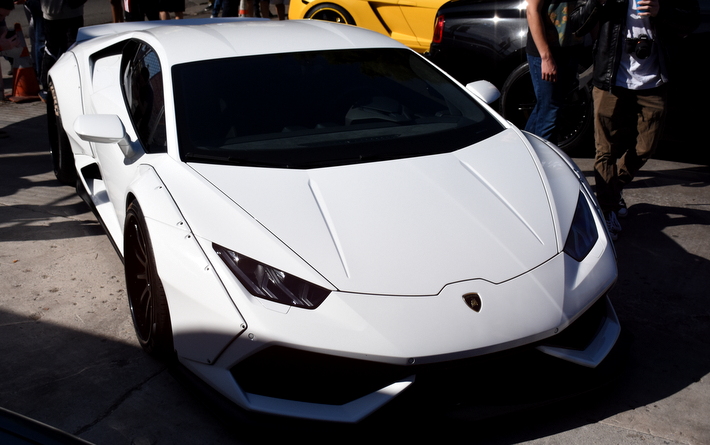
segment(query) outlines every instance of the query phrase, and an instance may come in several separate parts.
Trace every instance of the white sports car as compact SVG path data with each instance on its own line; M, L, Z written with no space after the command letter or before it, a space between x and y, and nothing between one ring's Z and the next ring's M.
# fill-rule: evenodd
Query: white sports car
M97 214L125 264L127 293L138 339L147 352L176 360L219 392L246 410L313 419L356 423L417 382L417 374L429 367L502 351L531 350L588 367L597 367L613 347L621 330L607 295L617 276L615 253L588 183L572 161L551 144L515 128L485 105L498 94L488 82L462 86L415 52L376 32L328 22L210 19L106 25L81 29L79 43L62 56L50 72L49 128L55 172L61 182L73 184Z

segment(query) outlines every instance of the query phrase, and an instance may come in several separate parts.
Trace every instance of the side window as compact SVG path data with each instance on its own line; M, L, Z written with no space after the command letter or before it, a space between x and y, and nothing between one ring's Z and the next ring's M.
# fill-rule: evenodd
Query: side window
M167 152L164 110L163 80L160 62L154 50L146 44L138 42L131 42L126 47L123 54L122 69L122 79L123 91L128 110L139 139L147 153Z

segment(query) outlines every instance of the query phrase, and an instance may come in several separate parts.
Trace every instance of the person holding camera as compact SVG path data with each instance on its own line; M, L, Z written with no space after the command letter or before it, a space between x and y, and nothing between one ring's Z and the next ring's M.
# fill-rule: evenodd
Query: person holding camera
M651 156L657 147L663 127L666 110L670 46L694 30L700 22L698 0L580 0L571 17L577 37L592 32L597 37L594 48L593 94L596 155L595 165L596 194L612 238L616 239L621 229L617 216L626 216L627 210L621 192Z

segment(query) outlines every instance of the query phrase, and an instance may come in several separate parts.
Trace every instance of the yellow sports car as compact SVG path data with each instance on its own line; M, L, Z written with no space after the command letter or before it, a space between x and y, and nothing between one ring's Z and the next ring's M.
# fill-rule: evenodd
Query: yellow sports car
M345 23L373 30L393 38L419 52L428 51L431 43L436 13L439 7L448 0L380 0L376 1L362 0L291 0L289 8L289 19L317 19Z

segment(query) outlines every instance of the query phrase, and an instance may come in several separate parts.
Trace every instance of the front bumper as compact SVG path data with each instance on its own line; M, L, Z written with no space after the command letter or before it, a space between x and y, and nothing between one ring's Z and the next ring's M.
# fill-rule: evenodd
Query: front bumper
M299 418L340 422L358 422L389 402L409 388L422 387L418 392L454 395L480 399L484 393L510 390L516 384L530 387L515 375L525 374L529 377L534 373L558 375L554 367L572 366L588 373L605 358L615 345L621 331L618 320L608 297L604 296L558 335L530 344L482 356L420 365L399 365L314 353L281 346L268 347L227 369L183 360L183 365L206 381L229 399L247 410ZM492 389L489 384L494 381L506 388ZM461 404L448 397L443 397L451 404ZM565 359L565 363L549 356Z

